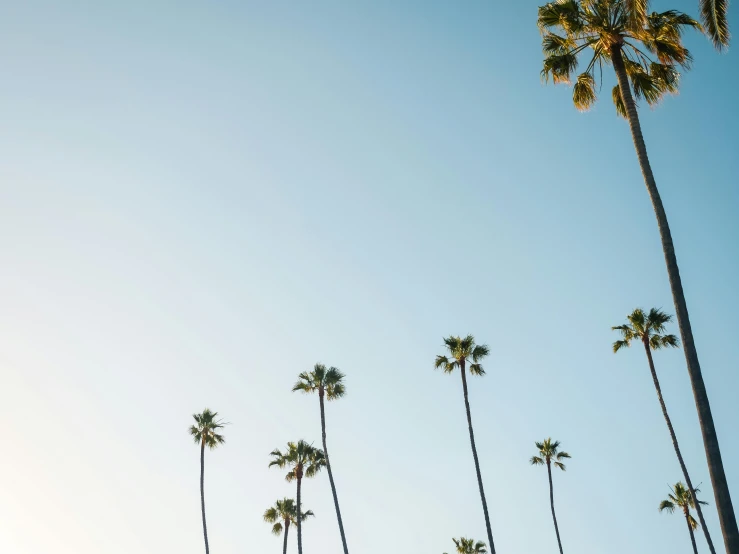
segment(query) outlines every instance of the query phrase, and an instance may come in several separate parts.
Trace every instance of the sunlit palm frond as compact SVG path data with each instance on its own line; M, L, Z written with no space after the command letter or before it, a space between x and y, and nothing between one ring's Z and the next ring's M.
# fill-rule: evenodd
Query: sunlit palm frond
M649 7L649 0L624 0L624 8L627 14L631 28L637 28L643 25L647 18Z
M707 33L711 39L716 49L720 51L729 46L730 36L727 13L728 11L728 0L700 0L700 14Z
M650 347L654 350L669 347L675 347L679 346L679 342L678 338L674 335L654 335L649 339Z
M316 385L313 379L311 374L307 372L301 372L298 377L298 380L293 387L292 392L299 391L306 393L310 393L316 391Z
M482 365L480 364L474 364L474 363L469 365L469 371L471 375L479 376L483 376L485 375L485 371Z
M330 401L342 398L346 393L346 388L344 382L345 375L337 368L332 366L327 371L324 379L326 390L326 398Z
M576 107L580 111L587 111L593 106L597 99L597 95L595 89L595 78L591 74L586 72L579 75L573 88L573 101Z

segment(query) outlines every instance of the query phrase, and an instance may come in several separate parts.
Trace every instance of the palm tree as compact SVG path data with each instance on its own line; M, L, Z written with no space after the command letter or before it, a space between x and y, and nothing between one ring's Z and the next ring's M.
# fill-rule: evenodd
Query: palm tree
M206 554L209 554L209 546L207 532L204 496L204 454L206 446L212 450L225 442L225 437L217 432L227 424L217 419L218 413L206 408L199 414L192 414L196 424L189 427L189 432L196 444L200 444L200 464L201 468L200 477L201 509Z
M455 544L457 554L487 554L486 544L484 542L480 541L475 542L474 539L462 537L459 539L454 538L452 539Z
M325 464L324 452L301 440L297 443L291 442L287 443L287 448L284 453L277 449L273 450L270 455L274 459L269 463L269 467L276 466L280 468L288 467L289 471L285 477L288 482L295 480L297 484L296 507L297 513L301 513L301 486L303 477L310 478L316 475ZM302 533L301 520L299 517L296 522L298 535L298 552L302 554Z
M706 502L700 501L696 501L695 493L700 491L694 488L692 494L681 481L671 487L672 491L668 496L668 499L664 500L660 503L659 512L666 511L673 513L677 507L681 509L685 517L689 531L694 554L698 554L696 543L694 535L694 531L699 525L690 513L690 508L694 509L698 506L707 504Z
M273 534L278 535L284 532L283 554L287 554L288 532L290 524L296 524L298 512L293 499L285 498L281 500L276 501L275 505L267 509L263 516L265 522L273 524L272 530ZM310 517L315 515L310 509L300 515L301 522Z
M579 110L588 110L596 100L596 71L612 63L618 83L611 93L618 113L628 120L633 141L647 190L655 212L689 375L696 405L717 509L728 554L739 554L739 530L734 513L715 428L698 358L671 234L667 218L649 161L632 90L637 99L642 98L650 105L656 105L666 94L677 92L680 75L677 67L689 68L692 58L681 37L685 28L703 29L699 23L683 13L672 10L661 13L652 13L641 20L633 21L628 12L629 0L557 0L539 8L538 23L543 35L544 64L542 75L545 80L551 77L555 83L569 83L577 68L579 55L588 50L594 53L584 72L577 76L573 90L573 101ZM646 14L649 0L633 0L644 4ZM563 34L553 33L559 29Z
M541 442L536 442L535 444L539 452L539 456L533 456L530 460L531 465L542 465L546 464L548 472L551 510L555 528L560 554L563 554L562 546L555 512L553 492L552 473L551 467L552 463L562 471L566 470L565 464L560 460L571 458L568 453L559 451L560 441L552 441L550 437Z
M668 413L653 360L652 351L669 347L677 347L679 342L676 336L665 334L666 324L672 320L672 316L654 308L647 313L638 308L627 316L628 323L611 328L621 333L622 339L614 342L613 347L614 353L631 345L632 341L641 341L645 349L649 366L659 402L662 410L682 472L690 491L694 490L678 444L677 438ZM696 507L710 551L715 554L714 548L698 502Z
M337 517L344 554L349 554L335 485L327 447L324 402L324 398L329 401L335 400L344 396L346 391L343 381L345 376L335 367L326 368L324 364L315 364L313 371L300 373L297 381L292 390L307 393L318 393L320 408L323 450Z
M727 16L728 6L728 0L700 0L699 3L701 18L708 34L717 50L721 51L724 47L728 47L730 39L730 35ZM648 16L648 12L649 4L648 0L626 0L625 5L632 22L639 24L644 24Z
M452 373L458 366L462 378L463 392L470 439L476 473L483 509L488 539L491 550L491 554L495 554L495 552L487 504L484 491L474 436L468 394L466 374L467 361L471 360L469 367L470 374L481 376L486 373L479 362L489 354L489 349L487 345L476 345L472 334L462 338L453 335L444 339L445 346L449 352L450 357L437 355L435 362L435 369L442 368L445 373Z

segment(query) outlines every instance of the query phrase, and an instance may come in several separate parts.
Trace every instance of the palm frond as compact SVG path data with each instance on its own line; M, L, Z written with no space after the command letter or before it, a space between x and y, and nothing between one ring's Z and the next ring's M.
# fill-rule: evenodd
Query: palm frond
M649 6L649 0L624 0L624 7L631 26L635 28L643 25L647 17Z
M268 523L274 523L279 517L277 509L274 507L270 507L272 508L267 509L264 514L263 517L264 521Z
M477 363L481 360L489 355L490 351L489 347L486 345L481 345L477 344L479 345L474 345L474 348L472 348L471 356L473 361Z
M533 465L542 465L546 462L540 457L536 456L532 456L530 460L530 464Z
M576 108L580 111L588 111L597 100L597 96L595 90L595 79L592 74L586 72L579 75L573 89L573 101Z
M674 94L677 93L679 85L680 74L673 66L657 63L655 62L650 65L650 72L653 77L659 80L661 86L666 93Z
M562 54L575 47L575 43L566 37L561 36L547 31L542 38L542 49L544 54Z
M664 500L660 503L659 508L659 512L665 511L669 511L667 512L673 513L675 509L675 504L669 500Z
M484 370L482 365L474 363L469 365L469 371L471 375L480 376L484 376L485 374L485 370Z
M654 350L669 347L675 347L679 346L679 339L674 335L653 335L650 339L650 347Z
M543 68L541 72L542 79L547 83L550 77L555 84L569 84L571 81L571 76L578 66L578 60L577 55L570 52L560 54L552 54L547 56L543 63Z
M625 119L627 118L627 113L626 109L620 90L620 86L616 85L612 90L612 99L616 109L617 115Z
M622 349L630 346L630 342L626 340L618 340L613 343L613 352L616 353Z
M660 85L659 80L655 78L644 70L634 71L629 74L633 89L635 98L639 99L644 98L649 105L655 105L660 101L664 93L663 89Z
M730 39L730 35L727 12L728 12L728 0L700 0L700 14L707 33L711 39L716 49L720 51L729 45Z
M581 14L579 3L574 0L558 0L539 7L538 14L537 24L542 31L552 28L559 27L566 31L569 34L576 35L582 31L584 24Z
M330 401L336 400L346 395L346 388L343 382L345 375L337 368L332 366L327 371L324 378L324 381L326 389L326 398Z
M307 372L301 372L298 377L298 380L295 384L292 389L293 392L300 391L305 393L309 393L314 392L316 388L311 375Z

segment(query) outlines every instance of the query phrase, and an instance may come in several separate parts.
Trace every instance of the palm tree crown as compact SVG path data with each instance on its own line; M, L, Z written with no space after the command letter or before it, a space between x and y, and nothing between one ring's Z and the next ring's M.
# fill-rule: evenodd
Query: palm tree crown
M543 36L542 44L545 57L541 74L545 82L551 77L554 83L570 83L578 67L578 57L589 48L593 55L584 71L574 79L573 102L580 111L587 111L596 102L596 70L602 75L603 65L611 65L614 48L620 51L626 71L637 99L643 98L649 105L656 105L667 93L677 93L680 75L676 67L689 68L693 57L682 42L682 31L686 26L702 30L701 24L685 14L672 10L660 13L652 13L635 21L629 14L629 0L559 0L539 7L538 24ZM627 117L619 85L612 90L612 97L619 115ZM648 0L630 0L644 5L644 11L648 9ZM556 34L552 30L560 30L563 34Z
M487 552L486 544L484 542L480 541L475 542L474 539L462 537L459 539L454 538L452 539L455 544L457 554L486 554Z
M343 397L346 393L346 389L342 379L346 376L334 367L325 368L327 366L320 364L315 364L313 371L300 373L297 381L292 390L307 393L314 393L325 394L326 399L330 401Z
M652 307L647 315L642 308L637 308L627 316L628 324L612 327L612 329L621 333L623 339L613 342L613 351L618 352L621 348L629 347L634 340L640 340L652 350L657 350L666 347L676 347L680 344L676 335L664 334L666 326L672 320L672 316Z
M193 414L193 418L197 423L189 428L189 433L193 438L195 443L203 443L211 449L215 449L219 445L225 443L225 437L221 434L217 432L227 424L222 421L217 419L218 413L206 408L201 414Z
M659 512L666 511L673 513L677 507L682 510L686 517L689 525L694 530L698 528L699 524L689 512L690 508L695 509L696 507L693 497L688 489L682 482L678 482L672 487L667 499L662 501L659 506ZM700 505L707 505L707 502L697 500ZM695 492L696 494L701 491L696 487Z
M489 354L489 347L486 345L479 345L475 344L473 335L468 335L463 338L452 336L444 339L445 345L449 352L450 357L437 355L435 362L435 369L442 368L445 373L452 373L455 368L459 367L466 362L466 360L471 359L473 363L469 364L468 369L471 374L482 376L485 372L480 362L485 357Z
M276 449L269 454L273 458L268 467L276 466L280 468L289 467L290 469L286 476L288 482L305 477L309 478L315 476L325 465L325 458L322 450L316 448L302 440L297 443L291 442L287 443L287 448L284 453Z
M559 451L560 441L554 441L554 443L550 437L541 442L535 442L536 446L539 451L539 456L533 456L530 460L531 465L541 465L553 463L555 466L564 471L566 470L565 464L560 461L563 459L568 459L571 457L568 453Z
M274 524L272 528L272 533L276 535L282 534L283 528L283 522L288 522L293 524L297 524L297 508L293 499L286 498L276 501L275 505L267 509L263 516L265 522ZM301 514L301 521L305 521L309 517L313 517L314 513L309 509Z

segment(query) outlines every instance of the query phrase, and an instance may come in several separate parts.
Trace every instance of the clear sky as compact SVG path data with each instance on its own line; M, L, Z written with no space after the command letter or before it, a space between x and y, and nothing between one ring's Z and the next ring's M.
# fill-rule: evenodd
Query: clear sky
M0 503L0 551L7 554L200 553L199 451L186 432L193 413L209 406L229 421L226 446L206 455L206 498L212 553L277 553L282 548L260 516L276 499L295 493L280 471L267 469L269 451L291 440L321 441L317 399L289 393L296 376L320 360L347 373L348 396L327 410L329 445L351 553L438 553L450 550L452 535L486 539L458 379L432 370L444 335L472 333L491 348L486 377L471 379L471 405L498 553L556 552L545 470L528 466L535 441L554 436L572 456L567 472L555 474L555 495L566 554L689 551L688 533L679 517L659 514L656 508L680 474L641 349L611 354L611 330L636 306L673 308L658 233L625 122L615 117L608 73L601 102L588 115L575 112L568 89L541 85L537 2L249 1L3 2L0 6L0 403L3 424ZM699 353L735 504L739 505L737 358L739 239L737 56L716 54L705 38L690 35L696 67L684 77L681 94L641 113L648 149L671 223ZM689 469L714 505L683 354L676 351L656 354L657 368ZM304 529L305 553L340 554L341 548L326 474L304 484L304 503L318 515ZM697 0L660 0L652 5L697 13ZM705 510L716 543L721 539L714 508ZM733 5L730 20L739 33L739 5Z

